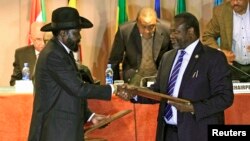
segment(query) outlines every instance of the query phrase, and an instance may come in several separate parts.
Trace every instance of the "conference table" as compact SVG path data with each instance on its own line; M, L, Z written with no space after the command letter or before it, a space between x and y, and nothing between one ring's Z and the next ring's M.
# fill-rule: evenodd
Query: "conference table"
M86 136L90 138L103 138L109 141L128 141L126 140L135 141L150 141L155 140L156 123L158 108L159 104L134 104L127 101L124 101L115 96L113 96L111 101L93 100L94 99L88 100L89 108L93 111L100 114L111 115L123 110L132 110L132 112L112 122L107 126L101 129L98 129L88 133ZM27 141L28 134L32 111L33 100L33 96L32 92L16 92L13 88L9 87L0 87L0 104L1 102L0 111L0 141ZM246 93L244 94L235 94L234 102L232 106L228 108L225 112L225 124L250 124L250 94Z

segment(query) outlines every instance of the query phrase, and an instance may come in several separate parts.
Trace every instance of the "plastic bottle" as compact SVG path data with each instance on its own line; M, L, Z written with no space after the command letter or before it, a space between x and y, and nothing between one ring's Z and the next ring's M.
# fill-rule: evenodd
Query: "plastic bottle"
M113 71L111 67L111 64L109 64L108 63L107 68L105 72L106 84L113 84Z
M30 69L29 68L28 63L24 63L24 66L22 70L22 80L29 80L30 73Z

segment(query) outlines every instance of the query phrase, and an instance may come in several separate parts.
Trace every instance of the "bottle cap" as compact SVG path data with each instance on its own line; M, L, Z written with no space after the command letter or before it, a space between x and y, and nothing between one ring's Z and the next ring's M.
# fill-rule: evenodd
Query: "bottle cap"
M28 67L28 63L25 62L24 65L24 67Z
M111 64L107 64L107 67L111 68Z

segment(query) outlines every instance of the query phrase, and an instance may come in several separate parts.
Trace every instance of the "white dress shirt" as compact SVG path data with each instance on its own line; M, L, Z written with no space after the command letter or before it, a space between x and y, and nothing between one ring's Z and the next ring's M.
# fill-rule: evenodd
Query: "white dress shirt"
M177 77L177 78L174 89L173 94L172 96L174 97L178 97L179 93L179 91L183 76L187 66L189 62L195 48L199 41L200 40L197 40L184 49L185 53L186 52L184 56L183 57L182 65L181 65L179 73ZM177 109L173 106L171 106L173 112L173 116L168 120L165 118L164 118L167 124L177 125ZM173 66L175 66L176 63L181 52L181 50L178 50L178 52L175 58ZM172 69L171 71L170 75L172 73ZM173 67L172 68L173 70Z
M233 37L232 46L232 50L236 56L235 61L243 65L245 65L250 64L250 53L247 49L247 46L250 46L250 24L249 3L246 11L247 12L241 15L234 12L233 13Z

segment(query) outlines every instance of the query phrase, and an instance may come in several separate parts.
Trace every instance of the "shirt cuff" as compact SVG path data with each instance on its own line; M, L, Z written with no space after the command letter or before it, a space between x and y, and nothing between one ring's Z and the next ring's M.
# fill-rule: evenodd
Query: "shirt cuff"
M117 86L116 85L110 84L112 90L112 94L116 94L117 90Z
M90 122L95 114L94 112L89 118L87 121L88 122Z

